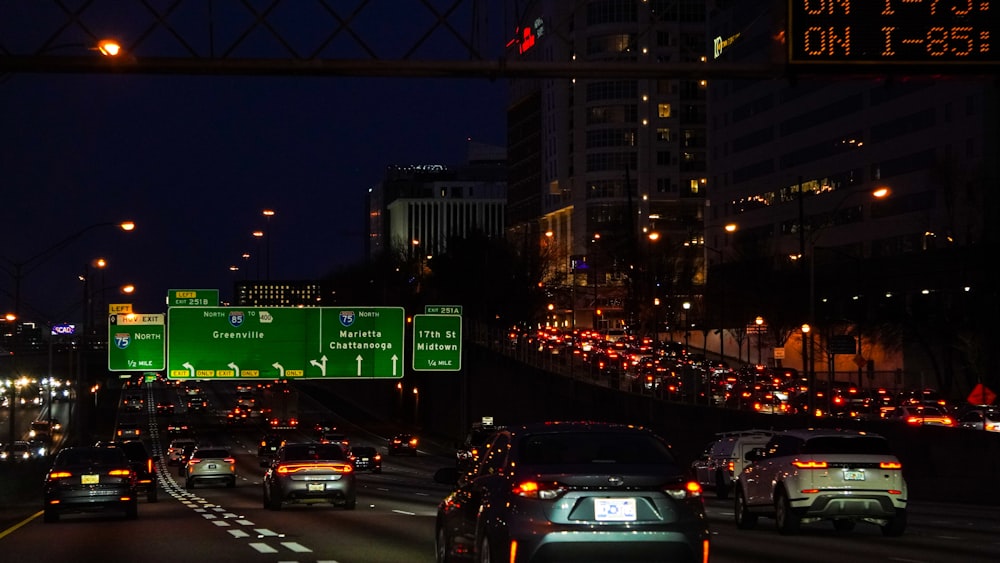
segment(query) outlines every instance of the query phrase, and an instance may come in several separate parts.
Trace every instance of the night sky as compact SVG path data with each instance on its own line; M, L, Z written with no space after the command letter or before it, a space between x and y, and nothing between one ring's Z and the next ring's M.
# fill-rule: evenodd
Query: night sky
M21 317L56 322L81 319L83 286L77 277L91 258L106 257L109 267L91 277L90 290L102 290L106 302L132 302L140 312L163 312L168 289L219 288L227 300L235 279L265 277L265 248L250 232L265 228L264 207L277 211L270 221L270 279L314 279L344 265L363 260L367 189L381 180L387 164L463 163L468 141L505 145L506 84L485 79L273 77L15 74L0 78L0 193L3 229L0 262L9 275L21 263ZM95 223L135 220L138 229L127 235L107 226L89 230L53 254L44 252ZM13 311L14 275L0 277L0 311ZM117 285L134 282L138 293L130 298L116 296ZM243 262L242 252L250 252L261 261ZM235 274L228 269L232 263L243 268Z

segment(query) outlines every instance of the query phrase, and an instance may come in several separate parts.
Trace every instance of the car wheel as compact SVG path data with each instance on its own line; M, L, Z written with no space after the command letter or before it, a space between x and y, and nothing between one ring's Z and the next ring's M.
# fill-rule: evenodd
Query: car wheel
M440 524L436 533L435 552L436 556L435 559L436 563L448 563L452 560L449 557L450 547L447 540L447 536L445 528L443 524Z
M737 487L735 493L734 510L736 527L740 529L751 529L755 527L757 522L758 516L750 511L747 506L745 495L741 487Z
M232 479L227 482L227 488L235 488L236 484L236 479L234 476Z
M147 494L147 501L150 503L156 503L158 500L158 493L155 484L152 484L150 489Z
M833 526L836 531L841 532L848 532L852 531L855 527L855 521L851 520L843 519L834 519L833 522Z
M137 500L133 500L126 505L125 512L125 517L130 520L135 520L138 516L138 504Z
M59 514L57 510L53 509L45 509L44 512L43 521L46 523L53 523L58 522L59 518Z
M775 498L774 505L776 526L779 532L784 535L794 534L798 531L800 523L800 519L790 504L787 493L780 489Z
M266 508L273 511L277 511L281 510L282 506L282 500L280 497L280 493L277 492L272 488L269 493L267 500Z
M888 520L886 524L880 527L883 535L887 537L896 537L902 535L904 532L907 524L906 509L896 509L896 516Z
M727 499L729 495L729 490L730 486L727 482L727 480L722 472L717 472L716 477L716 481L715 485L716 489L716 494L717 498L722 499Z
M356 507L356 498L352 497L344 503L344 508L347 510L354 510Z
M193 489L194 487L194 478L190 477L187 477L185 481L185 489L189 491Z

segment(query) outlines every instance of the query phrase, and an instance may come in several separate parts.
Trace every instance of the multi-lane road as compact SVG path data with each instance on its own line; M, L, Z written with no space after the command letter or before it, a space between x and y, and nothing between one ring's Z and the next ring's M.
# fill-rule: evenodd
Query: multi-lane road
M222 423L223 411L234 398L233 390L219 386L208 389L212 407L203 415L174 414L189 421L201 441L229 447L237 458L239 478L236 488L200 486L188 492L175 467L164 464L167 417L156 417L152 408L139 415L148 429L151 449L160 456L160 501L154 504L141 499L138 520L130 521L111 514L65 516L56 524L43 524L39 506L0 507L4 527L0 532L0 558L7 561L170 561L262 563L283 562L417 562L434 560L434 520L437 503L447 494L447 488L432 481L435 469L455 463L452 449L426 440L418 456L385 456L382 474L358 474L358 508L350 511L328 505L288 506L277 512L263 509L260 483L263 472L257 461L257 426L230 427ZM860 525L849 533L836 532L827 524L806 525L798 536L779 536L770 520L762 519L756 530L737 530L733 523L731 501L706 496L706 510L713 536L713 562L792 562L897 561L901 562L1000 561L1000 514L992 507L911 503L909 529L901 538L883 538L876 526ZM338 420L354 444L374 444L383 450L394 425L382 420ZM319 396L301 397L302 419L338 417ZM177 393L177 389L157 384L146 390L151 401ZM308 437L309 429L302 429L299 437Z

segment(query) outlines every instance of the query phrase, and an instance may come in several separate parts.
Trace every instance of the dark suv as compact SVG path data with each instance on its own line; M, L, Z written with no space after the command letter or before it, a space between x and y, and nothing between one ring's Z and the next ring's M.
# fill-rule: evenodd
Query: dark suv
M463 443L459 445L456 451L456 465L459 471L466 474L472 470L489 438L497 431L504 429L492 424L478 423L474 423L466 437Z
M121 449L125 454L136 477L137 491L139 495L145 494L148 502L153 503L158 501L157 477L156 464L159 460L159 456L150 455L143 441L139 440L127 440L125 441L100 442L96 445Z

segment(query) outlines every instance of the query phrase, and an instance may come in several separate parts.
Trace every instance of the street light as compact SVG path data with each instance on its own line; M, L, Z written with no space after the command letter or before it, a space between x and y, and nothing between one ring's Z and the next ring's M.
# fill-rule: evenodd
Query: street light
M60 250L90 231L107 226L113 226L127 232L133 231L136 226L132 220L122 222L108 222L96 223L86 227L61 240L49 247L25 260L18 262L5 258L4 261L8 264L3 269L14 278L14 315L20 318L21 293L20 289L22 280L36 268L54 256Z

